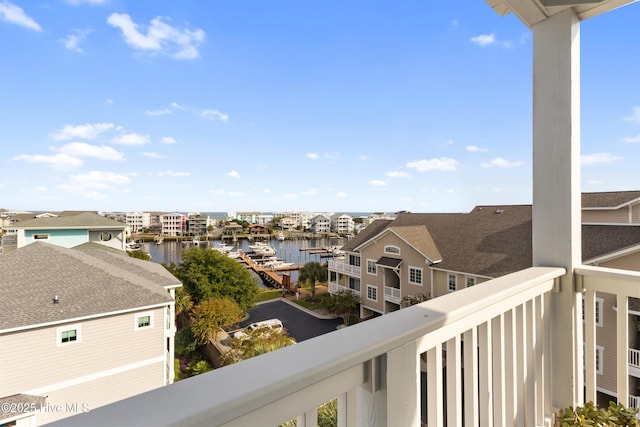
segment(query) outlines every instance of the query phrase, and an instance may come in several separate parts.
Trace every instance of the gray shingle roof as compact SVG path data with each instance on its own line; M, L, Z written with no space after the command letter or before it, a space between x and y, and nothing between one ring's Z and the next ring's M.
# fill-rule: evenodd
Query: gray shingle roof
M442 262L435 265L436 268L492 277L497 277L530 267L532 263L532 234L531 205L508 205L504 206L478 206L469 213L448 213L444 214L424 213L400 213L394 221L376 221L366 228L353 239L343 246L343 250L352 251L385 229L420 225L425 226L442 258ZM582 244L583 260L588 260L634 246L640 245L640 226L616 225L582 225ZM420 245L420 235L404 234L414 240L414 245Z
M160 271L161 265L100 249L69 249L42 242L37 242L0 256L0 295L0 330L17 328L46 323L59 322L76 318L163 304L173 301L164 286L179 284L177 279ZM53 297L59 296L59 303L53 304Z
M640 191L616 191L614 192L604 192L582 193L582 208L611 208L618 207L640 198Z
M46 217L22 221L15 224L15 228L27 228L31 229L44 228L101 228L122 229L126 229L126 224L89 212L85 212L75 215L48 218Z

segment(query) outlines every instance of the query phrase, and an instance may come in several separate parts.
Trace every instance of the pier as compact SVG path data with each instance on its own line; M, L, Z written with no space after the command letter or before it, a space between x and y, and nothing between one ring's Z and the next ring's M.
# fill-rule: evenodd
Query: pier
M248 268L252 269L263 281L267 285L277 288L290 288L289 275L280 276L277 272L282 272L298 270L303 266L296 265L276 266L269 266L263 267L252 258L244 253L240 253L237 259L246 264Z

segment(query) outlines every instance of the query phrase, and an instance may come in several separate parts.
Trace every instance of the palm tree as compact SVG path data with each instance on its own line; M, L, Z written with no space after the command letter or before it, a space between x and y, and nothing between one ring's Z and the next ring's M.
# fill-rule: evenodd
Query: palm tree
M316 281L327 281L327 269L326 265L324 266L317 262L314 261L306 263L300 270L299 273L299 282L305 283L309 281L311 288L311 295L314 296L315 294L315 287Z

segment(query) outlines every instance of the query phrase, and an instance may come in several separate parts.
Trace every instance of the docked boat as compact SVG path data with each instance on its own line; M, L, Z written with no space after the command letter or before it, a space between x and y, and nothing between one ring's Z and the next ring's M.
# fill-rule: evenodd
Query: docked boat
M283 232L279 232L276 237L277 240L279 241L283 241L285 240L285 236Z
M272 256L276 254L276 249L263 242L257 242L249 246L250 248L255 254L255 255L264 257L267 256Z

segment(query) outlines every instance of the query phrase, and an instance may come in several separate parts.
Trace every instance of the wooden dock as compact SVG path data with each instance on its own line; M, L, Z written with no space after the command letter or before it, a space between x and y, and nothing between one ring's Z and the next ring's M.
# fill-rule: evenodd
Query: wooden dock
M238 258L242 262L259 275L265 284L273 287L280 288L289 285L283 277L276 272L289 271L299 270L302 266L291 265L279 267L273 267L269 266L265 267L261 266L253 259L244 253L241 253Z

